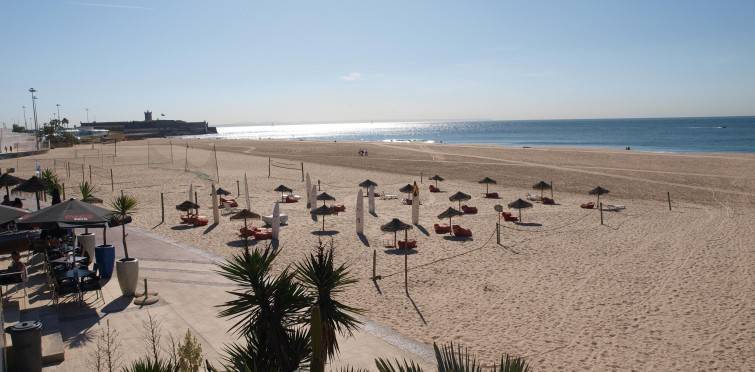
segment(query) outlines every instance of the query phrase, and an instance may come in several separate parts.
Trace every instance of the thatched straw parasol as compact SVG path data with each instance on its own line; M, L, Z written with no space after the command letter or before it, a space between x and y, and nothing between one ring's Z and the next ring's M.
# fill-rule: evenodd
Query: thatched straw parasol
M409 194L413 193L414 189L414 186L411 184L407 184L399 188L399 192L407 194L407 199L409 196Z
M247 223L247 219L258 219L262 217L257 214L246 209L242 209L242 210L235 214L230 217L231 220L240 219L244 219L244 228L247 229L248 227ZM248 236L244 233L245 247L248 250Z
M452 217L462 216L465 214L464 213L458 210L451 207L449 207L449 208L437 216L439 219L443 219L448 218L449 220L449 226L452 226Z
M37 210L40 210L39 192L43 192L49 189L48 184L37 176L34 176L19 184L13 191L18 191L30 193L34 193L36 198Z
M325 202L328 201L334 201L337 199L326 192L324 192L318 195L317 194L316 200L323 201L323 205L325 205Z
M597 186L597 187L589 191L589 195L597 195L597 202L596 207L600 209L600 196L604 194L608 194L610 191L600 186Z
M284 194L291 194L293 190L290 188L284 185L279 185L272 191L280 192L281 194L281 198L283 198Z
M489 177L486 177L481 180L477 182L480 184L484 184L486 188L486 189L485 193L488 194L489 192L489 185L492 184L497 184L497 182L493 179Z
M315 215L322 216L322 231L325 231L325 216L333 213L331 208L325 205L323 205L313 210L312 213Z
M370 186L375 187L379 186L378 185L377 183L369 179L366 179L366 180L360 183L359 186L365 189L365 196L367 196L368 190Z
M414 227L403 222L396 218L393 218L390 222L381 226L381 231L386 232L394 232L394 247L397 247L397 231L405 231L405 241L408 241L408 231Z
M522 221L522 217L521 210L524 209L529 208L533 206L532 204L520 198L508 204L508 207L511 208L518 209L519 213L519 219L520 223Z
M543 198L543 194L544 190L546 190L551 189L551 185L548 183L544 181L539 181L537 184L533 185L533 189L536 189L541 191L541 199Z
M198 210L200 206L197 204L191 201L187 200L188 201L185 201L180 204L176 205L176 209L180 211L184 211L187 212L187 216L190 214L191 210Z
M437 189L438 185L438 181L444 181L444 178L436 174L428 179L435 181L435 186Z
M461 209L461 203L462 201L466 201L471 199L471 196L462 192L459 191L449 197L450 202L451 201L458 201L459 205L459 209Z
M231 195L231 192L228 191L220 187L218 187L216 191L216 194L220 196L226 196Z
M24 182L24 180L9 173L5 173L0 176L0 186L4 186L6 189L6 194L9 198L9 186L15 186L23 182Z

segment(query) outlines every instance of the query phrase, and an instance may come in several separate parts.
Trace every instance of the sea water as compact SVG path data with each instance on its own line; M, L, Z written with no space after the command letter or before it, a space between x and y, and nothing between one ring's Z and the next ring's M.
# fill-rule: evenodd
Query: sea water
M488 144L521 147L573 147L623 149L629 147L633 150L663 152L755 152L755 117L704 117L698 118L587 119L565 120L446 121L368 122L296 124L239 125L219 125L217 138L234 138L351 141L418 142L462 144Z

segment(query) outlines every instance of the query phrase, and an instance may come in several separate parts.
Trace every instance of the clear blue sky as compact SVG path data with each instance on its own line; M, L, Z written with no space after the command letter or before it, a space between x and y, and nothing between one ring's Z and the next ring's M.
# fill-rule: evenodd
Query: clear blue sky
M59 102L64 116L75 122L85 119L85 107L96 120L140 120L144 108L176 119L207 120L211 123L481 118L502 119L663 116L755 115L755 1L410 1L309 1L83 0L79 1L4 0L0 6L2 29L0 33L0 122L22 121L21 105L32 106L27 88L37 88L40 119L47 120Z

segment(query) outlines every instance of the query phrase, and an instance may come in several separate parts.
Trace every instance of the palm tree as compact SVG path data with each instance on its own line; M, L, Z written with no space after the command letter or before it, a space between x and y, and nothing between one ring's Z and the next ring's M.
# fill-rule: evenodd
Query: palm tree
M129 195L121 195L112 200L110 206L113 210L113 214L121 224L122 228L122 240L125 257L125 261L131 260L128 253L126 237L127 237L125 225L126 225L126 217L135 211L137 206L137 200L133 197Z
M269 247L235 255L219 266L218 273L236 284L241 288L228 292L236 297L220 306L224 308L218 315L238 320L230 329L244 338L246 344L234 344L227 348L225 368L229 370L270 371L280 371L287 372L296 370L310 359L311 353L308 330L304 329L302 313L310 306L311 301L303 287L295 281L295 274L286 269L277 275L271 273L272 264L278 253Z
M333 260L333 245L326 250L321 242L315 254L311 253L304 262L296 264L297 278L308 291L312 299L313 304L309 312L310 316L319 314L319 327L321 332L310 331L313 335L320 333L321 340L313 340L313 346L322 345L321 351L322 355L313 355L313 360L318 360L323 368L326 360L332 358L338 351L337 333L350 336L362 323L354 317L358 314L362 314L362 310L339 302L335 297L346 289L350 285L358 281L350 277L348 267L344 264L336 267ZM317 312L313 311L316 307Z
M512 357L507 354L502 355L499 364L495 364L489 369L484 369L478 362L475 356L470 354L468 350L452 343L440 347L434 343L433 347L436 359L437 367L437 372L481 372L484 370L492 372L531 372L532 370L526 361L522 358L516 357ZM401 361L396 360L392 362L389 360L380 358L376 360L376 366L379 372L423 372L422 368L413 362Z

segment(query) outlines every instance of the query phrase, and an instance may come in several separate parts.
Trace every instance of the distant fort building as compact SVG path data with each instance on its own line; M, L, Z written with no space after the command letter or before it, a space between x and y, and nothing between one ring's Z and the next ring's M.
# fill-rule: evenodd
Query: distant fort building
M121 133L128 139L150 138L174 136L213 134L217 133L216 127L210 127L206 121L200 122L188 122L181 120L153 120L151 111L144 111L144 121L92 122L81 122L79 126L94 129L103 129L117 133Z

